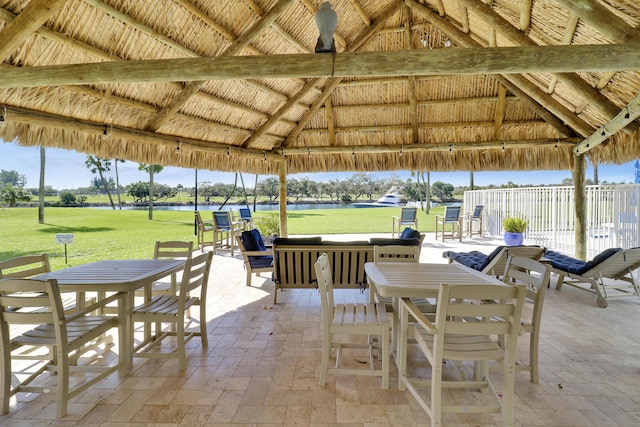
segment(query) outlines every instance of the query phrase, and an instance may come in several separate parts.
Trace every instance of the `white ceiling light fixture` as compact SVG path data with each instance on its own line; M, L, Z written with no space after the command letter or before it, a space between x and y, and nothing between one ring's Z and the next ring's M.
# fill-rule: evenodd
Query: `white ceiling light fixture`
M336 12L331 8L331 4L327 1L322 3L316 13L315 20L320 34L315 49L315 53L335 53L336 51L335 42L333 36L336 29L338 20Z

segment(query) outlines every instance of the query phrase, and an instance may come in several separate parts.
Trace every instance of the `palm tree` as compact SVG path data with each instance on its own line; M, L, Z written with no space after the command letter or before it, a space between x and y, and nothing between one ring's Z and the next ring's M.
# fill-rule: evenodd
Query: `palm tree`
M140 163L138 169L146 171L149 175L149 204L148 219L151 220L153 219L153 211L154 189L154 175L162 171L164 166L156 165L151 165Z
M124 164L125 160L118 159L114 159L115 166L116 184L116 189L118 201L119 210L123 209L122 208L122 205L120 191L119 179L118 168L118 162L123 162Z

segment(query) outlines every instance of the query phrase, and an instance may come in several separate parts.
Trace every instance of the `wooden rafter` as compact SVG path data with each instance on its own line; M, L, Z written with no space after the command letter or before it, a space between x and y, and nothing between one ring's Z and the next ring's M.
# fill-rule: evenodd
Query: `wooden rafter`
M76 50L80 50L99 59L106 61L121 60L112 54L66 35L42 26L35 31L38 35ZM249 136L251 132L250 130L202 119L196 116L181 113L177 113L174 117L212 126L224 131L230 131ZM156 107L149 104L113 95L108 98L110 102L147 113L157 114L160 110ZM203 98L210 102L215 102L229 108L252 113L267 118L266 114L243 105L239 104L199 91L196 96ZM65 90L71 91L80 95L89 96L98 99L104 94L100 91L86 86L66 86ZM16 19L15 15L5 9L0 8L0 20L10 23ZM176 82L165 82L182 90L183 84ZM284 138L270 135L266 137L282 140ZM3 64L2 68L10 68L10 65ZM277 93L279 97L284 95Z
M496 107L495 116L494 137L496 140L500 139L500 135L503 123L505 118L507 89L504 86L500 85L498 89L498 101Z
M253 142L265 133L286 115L297 102L322 83L322 79L311 79L311 80L284 105L254 132L254 135L243 143L243 147L250 147ZM378 31L384 24L389 17L403 4L401 0L397 0L394 5L382 14L382 18L376 19L376 22L363 33L354 44L350 47L350 51L354 51L358 49ZM311 117L320 107L324 101L330 94L326 94L326 85L325 89L316 103L301 120L305 125ZM341 81L341 79L334 79L334 83L328 82L327 85L335 84L334 89ZM303 127L298 123L293 132L299 133ZM328 55L321 55L320 57L328 57ZM334 59L335 55L330 57Z
M241 36L236 39L220 56L232 56L238 54L277 19L296 0L282 0L265 14ZM206 81L192 81L186 85L184 89L175 97L170 101L168 105L147 123L145 129L149 131L156 131L176 114L206 83Z
M520 27L520 31L526 33L529 29L531 22L531 14L532 0L522 0L520 6L520 19L519 23Z
M587 136L592 130L588 125L550 96L535 86L528 80L519 75L506 75L494 76L498 82L506 87L520 98L537 114L550 124L562 135L568 136L573 133L564 123L568 123L572 128L585 131L583 136ZM446 19L440 17L430 9L412 0L405 0L416 13L420 14L451 39L456 45L468 48L480 46L478 42L474 41L470 35L463 32Z
M566 45L570 45L574 37L578 22L578 17L570 11L569 15L567 25L566 25L561 44ZM548 92L553 93L558 80L558 76L552 76L552 79L548 87Z
M409 104L409 117L411 128L411 143L419 143L419 128L418 105L416 83L416 76L408 76L407 89ZM405 49L410 51L413 47L411 41L411 12L409 7L406 4L403 8L404 20L404 25L405 33L404 31Z
M6 58L12 51L20 46L30 36L39 29L41 25L55 13L64 6L67 0L31 0L17 17L4 28L0 33L0 62Z
M637 40L640 36L640 30L633 28L607 8L600 3L589 0L572 1L560 0L558 1L573 14L579 17L610 38L614 42L624 42L632 40ZM615 71L604 72L596 86L596 89L603 89L615 75Z
M640 96L637 96L615 117L605 125L601 127L574 148L574 153L578 155L584 154L605 141L613 135L636 120L640 115Z
M596 89L586 82L578 75L572 72L564 72L560 74L556 73L556 77L566 85L570 89L586 100L608 120L617 114L619 110L617 106L610 101ZM515 28L488 6L479 0L460 0L468 7L481 16L485 22L509 40L510 42L520 46L536 46L537 44L524 34Z

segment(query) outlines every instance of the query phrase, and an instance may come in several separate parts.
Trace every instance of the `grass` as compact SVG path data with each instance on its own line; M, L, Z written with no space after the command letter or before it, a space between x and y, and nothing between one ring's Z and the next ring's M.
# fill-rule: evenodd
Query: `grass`
M194 233L193 211L156 210L152 221L148 221L148 212L135 210L118 211L84 208L45 208L45 224L38 224L37 208L6 208L0 210L0 222L2 226L2 235L0 239L0 260L29 254L48 253L53 270L105 259L152 258L155 240L197 240ZM325 209L288 211L288 230L290 235L391 233L391 216L400 214L399 208L372 208L368 209ZM419 212L419 229L424 232L433 231L435 222L434 214L442 214L444 207L431 209L430 215ZM66 245L67 255L65 264L65 245L55 243L57 233L74 233L74 243ZM254 216L269 215L269 212L257 212ZM207 220L207 211L201 211Z

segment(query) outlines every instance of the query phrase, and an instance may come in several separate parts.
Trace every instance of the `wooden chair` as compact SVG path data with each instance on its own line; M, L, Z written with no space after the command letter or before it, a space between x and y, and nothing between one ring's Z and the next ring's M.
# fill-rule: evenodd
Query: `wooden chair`
M155 242L153 259L191 259L193 252L193 241L157 241ZM178 274L172 274L170 280L171 281L157 281L152 284L151 294L163 294L176 295Z
M442 241L444 242L446 236L452 239L458 238L460 242L462 238L461 209L461 206L446 206L445 208L444 215L435 215L436 220L435 229L435 238L437 241L440 227L441 226ZM451 226L451 232L447 235L446 230L447 226Z
M327 254L323 253L314 264L321 300L322 309L323 345L321 370L319 385L325 385L328 372L336 374L378 376L382 377L382 388L386 390L389 386L389 349L390 325L384 305L371 303L365 304L334 304L332 273ZM341 367L342 348L368 348L371 369ZM335 334L343 334L350 337L359 335L370 336L377 336L381 346L374 346L371 342L360 343L348 342L339 342L334 340ZM378 347L379 355L382 361L382 369L374 369L373 351L374 347ZM336 364L334 369L328 367L332 347L337 347Z
M71 363L72 358L88 344L116 327L121 327L117 334L124 334L123 326L117 317L88 315L93 311L119 299L119 306L123 307L125 294L121 293L114 294L86 309L79 310L70 315L65 315L57 282L53 279L47 281L14 278L0 280L0 352L2 359L0 370L2 393L2 414L9 413L10 398L18 392L37 393L46 393L55 392L57 399L57 417L64 417L67 412L68 401L72 398L117 370L120 364L122 355L119 355L117 364L106 364L96 363L99 356L92 353L90 360L86 363L82 363L82 357L76 366ZM39 367L31 361L28 372L23 369L13 371L12 361L19 361L13 355L25 349L29 350L29 359L35 359L38 347L47 350L39 356ZM38 325L32 329L12 338L9 333L16 328L26 329L26 325ZM86 373L82 382L70 381L70 374L76 372ZM49 372L48 378L37 385L42 377ZM27 310L15 310L14 307L26 307ZM12 385L13 379L19 379L18 385ZM55 380L55 385L50 384Z
M472 237L473 235L477 235L482 236L483 232L482 223L482 216L484 208L484 205L476 205L474 209L473 213L465 215L464 221L466 226L467 236ZM475 223L478 226L474 226Z
M510 284L522 284L526 285L527 292L525 301L532 303L531 310L526 310L522 317L521 323L523 332L529 335L529 363L525 363L516 361L516 370L530 371L530 381L534 383L539 383L538 355L539 333L545 294L548 286L550 278L551 266L529 258L510 256L507 262L503 282Z
M246 230L250 230L255 228L255 223L254 223L251 211L249 208L239 208L238 212L239 212L238 220L243 222L243 229Z
M235 241L235 232L241 230L241 224L232 220L229 211L213 211L213 251L215 255L219 249L229 249L232 257L234 255Z
M401 231L403 226L412 226L418 229L417 208L403 207L401 210L401 216L392 216L392 238L395 237L396 232L399 234Z
M43 253L38 255L29 255L12 258L0 262L0 279L5 278L29 278L37 275L46 273L51 271L47 253Z
M21 256L5 260L0 262L0 279L7 278L31 278L38 275L51 272L48 254L43 253L36 255L29 255ZM70 312L76 309L76 298L84 298L84 294L80 294L75 298L70 296L63 299L63 305L65 312ZM95 301L95 299L89 299L87 302Z
M375 245L373 248L373 262L408 262L415 263L419 262L421 246L395 245ZM392 313L393 307L392 298L385 297L381 297L373 286L370 287L369 303L380 303L384 304L387 311ZM414 303L422 306L427 311L434 311L423 305L432 306L427 299L415 299Z
M214 246L213 239L214 226L212 221L203 221L199 211L195 211L195 216L197 232L197 241L199 249L204 252L204 248L207 246ZM208 240L207 237L208 233L211 233L211 240Z
M144 340L134 348L134 357L161 358L178 358L180 369L187 369L185 344L195 336L200 336L203 347L207 347L206 312L206 296L208 279L213 253L209 252L193 257L186 261L182 279L177 295L158 295L134 308L132 315L132 322L147 322L155 325L154 335ZM197 329L186 330L185 325L188 319L187 312L191 306L199 306L200 310ZM162 341L169 336L176 336L176 346L169 352L163 352L157 349L162 347ZM162 325L167 323L173 326L167 331L162 329ZM192 295L199 287L199 296Z
M262 237L257 229L252 229L248 231L243 231L235 236L237 245L240 250L244 262L244 266L246 273L246 285L251 287L252 274L260 275L260 273L269 273L273 274L273 258L272 251L268 250L264 244Z
M515 360L517 339L520 331L520 320L526 289L524 285L510 286L488 285L455 285L441 284L439 292L435 322L430 321L408 298L403 298L400 305L401 331L401 344L399 373L401 390L408 389L431 419L431 426L442 426L442 412L469 413L501 413L503 426L514 426L513 408L514 404ZM407 376L407 353L406 344L408 338L414 338L431 367L431 379L411 378ZM501 390L497 390L489 376L488 361L498 360L502 365ZM463 360L475 362L481 375L472 380L466 380L461 369ZM473 390L479 391L460 402L452 399L449 389L465 390L468 394ZM477 302L488 299L495 300L496 304L481 304ZM465 321L466 316L481 318L479 322ZM430 400L424 394L424 386L430 387ZM409 325L409 315L416 320ZM497 336L504 336L503 346ZM456 369L448 369L452 361Z

